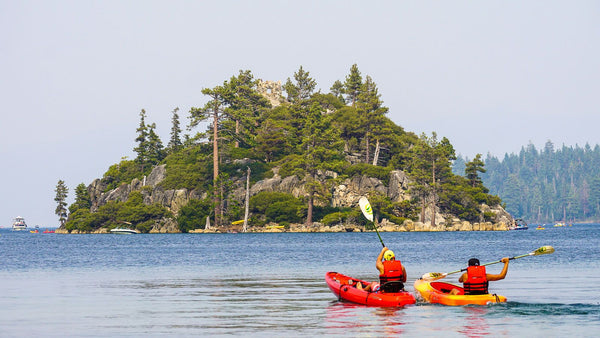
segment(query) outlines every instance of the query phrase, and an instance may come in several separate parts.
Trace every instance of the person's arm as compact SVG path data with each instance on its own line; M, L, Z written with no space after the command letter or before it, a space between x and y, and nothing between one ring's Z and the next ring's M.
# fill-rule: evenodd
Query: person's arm
M402 265L403 275L402 283L403 282L404 284L407 280L407 275L406 270L404 266L405 265Z
M384 267L382 261L384 253L389 249L387 247L383 247L383 248L379 254L376 261L376 267L380 273L381 276L384 272Z
M460 276L458 281L461 283L464 283L467 279L467 274L466 272L464 273Z
M500 260L504 263L504 266L500 274L487 274L487 276L486 276L488 281L495 281L504 279L507 273L509 261L509 257L505 257Z

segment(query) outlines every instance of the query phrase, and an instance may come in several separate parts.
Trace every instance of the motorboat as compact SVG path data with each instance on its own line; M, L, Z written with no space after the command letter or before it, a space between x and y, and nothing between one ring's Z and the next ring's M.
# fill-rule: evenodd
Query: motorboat
M27 230L27 225L25 222L24 218L20 216L17 216L14 221L12 226L12 230L15 231L23 231Z
M135 230L134 230L127 228L114 228L116 229L111 229L110 232L114 234L136 234L139 233Z

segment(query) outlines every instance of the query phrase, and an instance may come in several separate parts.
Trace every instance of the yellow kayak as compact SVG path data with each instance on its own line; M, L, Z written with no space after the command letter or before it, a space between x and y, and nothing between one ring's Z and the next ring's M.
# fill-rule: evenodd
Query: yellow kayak
M464 295L464 291L463 288L457 285L449 283L437 281L426 281L422 279L417 279L414 284L415 289L426 302L453 306L468 305L486 305L492 303L506 302L506 297L494 294L472 295ZM457 289L457 294L451 295L450 293L452 289Z

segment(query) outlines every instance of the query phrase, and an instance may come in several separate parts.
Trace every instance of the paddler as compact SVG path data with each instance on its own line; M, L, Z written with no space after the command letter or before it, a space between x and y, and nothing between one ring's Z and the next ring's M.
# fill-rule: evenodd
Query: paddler
M489 294L488 289L489 281L496 281L504 279L507 273L509 261L508 256L501 259L504 264L502 271L498 274L487 274L485 266L480 266L480 261L476 258L471 258L468 262L467 271L460 276L459 282L463 283L464 293L466 295ZM456 294L457 290L453 288L451 294Z
M398 292L403 289L402 283L406 282L407 278L407 274L405 268L401 263L400 260L396 260L394 252L386 247L383 247L376 260L376 267L379 272L379 282L373 282L363 288L362 283L357 283L357 288L360 289L371 292L375 292L379 291L381 285L390 282L400 282L396 285L402 286L397 288L399 290L394 290L391 292Z

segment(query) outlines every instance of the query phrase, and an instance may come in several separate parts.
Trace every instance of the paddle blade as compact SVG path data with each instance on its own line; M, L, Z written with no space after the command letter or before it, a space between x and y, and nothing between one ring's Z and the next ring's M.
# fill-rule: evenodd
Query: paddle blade
M369 202L366 197L362 196L359 200L359 205L361 210L363 214L368 220L372 222L373 220L373 211Z
M537 255L550 254L554 252L555 251L553 247L551 246L544 246L537 249L533 252L533 255Z
M421 279L427 281L434 281L440 279L441 279L447 276L447 273L431 272L423 275L422 275Z

